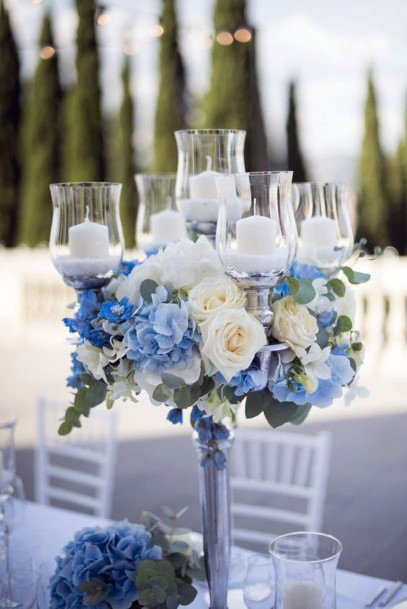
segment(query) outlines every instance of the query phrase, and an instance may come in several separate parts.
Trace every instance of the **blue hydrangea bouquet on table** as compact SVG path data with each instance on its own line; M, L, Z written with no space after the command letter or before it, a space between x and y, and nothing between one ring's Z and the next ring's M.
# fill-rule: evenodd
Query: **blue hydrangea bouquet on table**
M180 425L187 414L193 424L199 457L206 574L210 590L212 609L225 609L230 547L230 498L228 482L228 456L238 409L244 401L247 419L263 414L271 427L304 421L312 407L325 408L344 393L349 397L363 358L363 345L355 325L355 302L351 286L368 280L368 276L354 271L347 263L354 250L346 190L332 184L323 185L301 184L291 188L291 172L244 173L242 132L230 130L184 131L176 134L180 157L175 191L148 219L146 230L147 194L141 208L144 235L148 234L148 256L137 262L122 262L123 243L118 210L120 185L101 183L51 185L54 208L51 243L52 261L67 283L77 290L78 300L72 317L63 320L76 339L68 385L76 391L58 432L68 434L102 401L110 408L119 397L137 402L139 392L145 389L154 405L164 404L169 422ZM211 544L211 540L222 535L223 544Z

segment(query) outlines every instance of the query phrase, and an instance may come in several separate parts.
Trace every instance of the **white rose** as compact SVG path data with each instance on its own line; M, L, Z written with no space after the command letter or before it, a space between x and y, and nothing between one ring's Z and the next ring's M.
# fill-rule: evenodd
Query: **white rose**
M97 348L87 341L77 346L77 358L89 371L93 375L95 379L103 379L107 384L107 381L104 369L109 363L109 360L100 348Z
M119 284L116 291L116 298L119 300L126 297L133 305L138 301L140 294L140 286L143 281L150 278L160 284L163 265L163 252L160 250L157 254L148 258L133 269L129 276L125 277Z
M217 253L206 238L202 236L195 243L187 239L181 239L178 243L169 244L164 251L163 255L161 275L160 279L163 284L168 283L172 285L177 289L182 288L191 288L198 284L201 280L207 277L219 277L224 275L224 270Z
M296 354L312 345L316 340L316 336L318 332L318 325L316 319L310 313L305 305L298 304L291 295L274 302L272 306L274 314L272 325L272 333L275 338L281 342L286 342Z
M229 279L225 278L220 278L216 280L207 277L191 290L188 295L191 312L198 323L201 323L223 310L236 309L244 308L245 303L245 296L243 291L239 289L235 283Z
M203 344L202 353L214 370L220 371L228 383L234 375L250 366L257 351L263 347L267 342L263 326L243 308L242 309L222 310L216 315L201 324L201 328Z

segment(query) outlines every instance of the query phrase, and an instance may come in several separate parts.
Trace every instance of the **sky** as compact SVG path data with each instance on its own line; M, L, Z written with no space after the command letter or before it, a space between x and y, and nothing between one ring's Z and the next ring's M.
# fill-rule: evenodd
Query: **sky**
M294 77L298 83L298 103L302 147L316 173L330 171L329 180L345 176L351 180L363 133L363 106L366 93L366 73L369 66L374 69L380 107L381 137L386 152L393 150L402 134L407 90L407 0L298 0L248 0L248 22L256 28L258 75L270 146L277 156L284 155L284 134L287 105L287 81ZM160 0L105 0L104 4L111 7L109 24L98 28L102 50L104 104L107 110L114 110L121 101L120 73L124 46L131 44L138 52L133 58L132 86L137 106L137 139L142 151L151 143L152 123L158 78L158 39L152 35L160 10ZM63 76L68 81L74 77L74 41L76 18L72 0L8 0L22 56L24 77L31 74L38 59L38 31L44 8L48 5L52 11ZM180 31L180 43L187 69L189 87L192 93L201 94L207 89L210 70L210 49L208 37L212 32L213 0L177 0Z

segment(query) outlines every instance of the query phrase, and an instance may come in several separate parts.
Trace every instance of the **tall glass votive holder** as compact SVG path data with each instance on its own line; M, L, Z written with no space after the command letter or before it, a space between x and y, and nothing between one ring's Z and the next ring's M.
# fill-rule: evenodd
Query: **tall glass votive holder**
M268 333L272 320L272 313L270 305L271 290L282 276L286 275L295 257L297 241L297 232L290 195L292 172L253 172L219 177L218 183L220 202L216 242L219 255L227 273L247 292L247 308L263 325ZM233 195L236 190L238 199Z
M308 183L293 184L292 197L299 236L297 259L299 263L316 266L327 274L335 273L351 254L354 242L354 237L350 217L350 192L348 188L331 183L322 184Z
M53 205L53 215L50 239L50 251L53 264L68 285L79 291L91 289L99 289L108 283L113 275L119 268L123 257L124 242L119 210L121 184L102 182L85 182L83 183L68 183L52 184L50 188Z
M187 229L185 219L176 207L176 198L175 194L176 174L137 174L135 178L139 196L139 206L136 233L137 246L148 255L154 252L170 243L178 241L183 238L187 237Z
M269 550L273 560L276 576L276 588L275 609L336 609L336 574L338 562L342 549L342 545L335 537L318 533L299 532L280 536L270 543Z
M195 240L204 234L215 246L216 230L218 216L219 202L216 181L218 175L240 173L245 171L244 158L244 145L246 132L241 130L227 129L192 129L175 132L178 151L178 163L176 187L177 204L187 223L190 238Z

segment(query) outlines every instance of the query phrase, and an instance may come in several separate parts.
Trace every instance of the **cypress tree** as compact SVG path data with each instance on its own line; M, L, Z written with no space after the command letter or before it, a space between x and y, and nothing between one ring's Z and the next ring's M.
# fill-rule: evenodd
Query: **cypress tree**
M159 69L160 75L154 127L154 152L153 171L158 172L172 172L176 170L177 164L177 150L174 131L185 128L187 107L185 92L185 70L178 43L178 28L174 0L163 0L161 21L164 31L160 39Z
M72 181L96 181L105 179L105 160L103 128L101 105L101 92L99 82L99 62L95 26L95 7L94 0L76 0L76 4L79 18L77 34L77 52L76 61L77 83L67 99L67 103L70 107L65 109L65 124L66 150L64 154L64 179Z
M255 53L255 37L253 32L252 39L248 42L239 42L234 39L230 45L221 44L215 40L212 52L212 66L210 86L205 102L205 126L216 128L228 128L243 129L247 131L245 151L246 168L249 170L265 168L268 163L267 156L267 145L257 81ZM217 0L214 10L214 24L215 32L233 32L241 26L247 26L247 19L246 0Z
M387 160L387 176L389 196L389 207L388 222L389 244L396 248L401 255L406 251L407 239L407 224L406 220L407 202L407 182L404 162L405 148L405 144L401 140L394 154Z
M359 182L360 190L358 210L358 236L367 238L369 247L372 248L377 245L385 247L388 243L387 220L387 206L388 202L385 175L386 165L380 142L379 131L379 123L376 94L372 73L368 72L368 87L364 116L364 134L359 164Z
M136 172L135 159L135 152L133 144L134 122L134 107L130 87L130 59L126 56L122 74L123 96L120 111L120 123L121 161L120 181L123 183L121 199L121 216L126 246L128 248L133 247L135 243L135 226L137 211L137 192L134 177Z
M307 172L300 145L299 139L297 114L296 91L296 85L294 81L290 81L289 86L289 95L288 112L286 124L287 150L287 165L288 169L294 172L294 182L304 182L308 181L307 176Z
M20 65L15 41L11 27L8 12L5 7L3 0L0 0L0 146L0 242L9 247L15 245L17 233L19 182L20 174L19 155L20 92L21 93L19 74Z
M25 112L26 116L25 122L23 178L19 235L20 241L32 246L48 241L52 214L49 193L49 184L58 181L60 169L60 128L61 90L59 78L57 53L47 59L40 59L33 82L30 86ZM47 46L53 47L54 43L52 34L50 17L47 13L44 18L40 41L41 48Z

